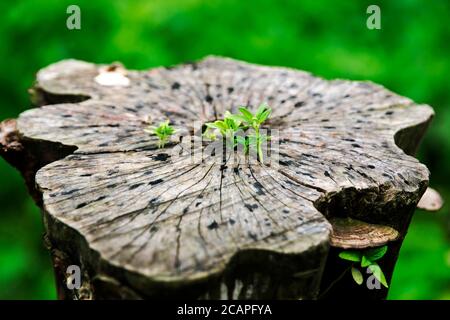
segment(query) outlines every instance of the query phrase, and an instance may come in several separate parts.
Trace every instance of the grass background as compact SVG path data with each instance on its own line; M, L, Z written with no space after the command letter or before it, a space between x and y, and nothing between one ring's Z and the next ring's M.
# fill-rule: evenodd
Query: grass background
M209 54L224 55L257 63L287 66L307 70L326 78L368 79L382 84L393 91L434 107L436 117L422 145L419 157L431 170L431 184L448 200L450 195L450 88L449 84L450 64L450 26L448 19L450 4L448 0L345 1L295 0L254 1L230 0L179 0L107 1L21 0L23 1L0 1L0 119L16 116L29 107L27 90L31 85L37 70L49 64L65 58L76 58L101 63L120 61L128 68L141 69L198 59ZM51 299L56 298L50 261L42 243L42 227L39 211L28 196L20 175L0 158L0 299ZM450 230L449 206L447 205L437 215L417 211L403 246L391 286L389 299L450 299ZM381 6L382 30L368 30L366 26L366 9L371 3ZM66 30L66 7L75 3L81 7L81 30Z

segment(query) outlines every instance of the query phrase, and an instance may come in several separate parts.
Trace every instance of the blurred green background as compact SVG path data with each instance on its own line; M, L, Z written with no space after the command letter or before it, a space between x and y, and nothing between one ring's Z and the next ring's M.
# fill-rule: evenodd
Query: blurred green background
M445 199L450 199L450 48L450 0L345 1L293 0L260 1L226 0L102 1L51 1L0 1L0 119L15 117L29 106L27 90L31 85L37 70L49 64L65 58L76 58L101 63L121 61L130 69L141 69L198 59L209 54L223 55L262 64L281 65L307 70L326 78L368 79L379 83L400 94L433 106L436 112L436 117L422 145L419 157L431 170L431 185L438 189ZM56 297L49 257L42 244L42 226L39 212L28 195L20 175L0 158L0 299L52 299ZM400 255L391 286L389 299L450 299L449 205L437 213L416 212ZM381 6L382 30L368 30L366 26L366 9L371 3ZM81 7L81 30L70 31L66 27L66 7L75 3Z

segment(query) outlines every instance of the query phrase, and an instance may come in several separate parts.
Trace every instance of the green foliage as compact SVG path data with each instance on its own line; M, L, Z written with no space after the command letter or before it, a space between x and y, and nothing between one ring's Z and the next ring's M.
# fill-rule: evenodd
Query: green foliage
M371 263L368 267L372 272L376 279L387 288L388 288L388 285L385 278L384 274L381 269L379 265L375 262L373 263Z
M228 111L226 111L223 120L218 120L214 122L210 123L206 123L207 128L203 135L211 140L215 140L216 136L213 132L210 132L215 130L219 131L222 137L229 138L233 137L236 132L241 128L241 121L237 119Z
M168 139L175 131L173 127L169 124L169 120L160 123L158 127L150 127L145 130L145 131L155 135L159 137L159 142L158 147L160 148L164 148L166 143Z
M215 131L218 131L223 138L229 138L233 139L234 145L239 144L243 145L245 154L247 154L251 148L255 148L257 151L258 158L262 163L263 159L262 145L270 138L266 135L260 134L260 126L267 120L271 113L271 109L262 103L254 115L247 107L240 107L239 110L242 114L232 114L228 111L225 112L224 119L210 123L206 123L206 129L203 134L207 139L216 140L216 135ZM240 130L245 131L251 128L255 133L242 136L237 134Z
M361 267L367 267L372 264L372 261L365 255L363 255L362 258L361 263Z
M352 267L351 269L351 273L353 278L358 285L361 285L363 282L363 278L362 274L358 268Z
M370 249L366 250L364 254L367 260L372 261L376 261L380 259L384 256L388 249L388 248L385 244L385 246Z
M260 134L260 126L267 120L270 115L272 110L265 104L261 104L258 109L254 114L249 110L245 107L240 107L239 110L242 113L239 115L233 115L234 118L242 121L242 123L254 130L254 134L248 136L245 140L241 139L238 139L237 142L244 145L244 149L247 153L252 146L257 150L258 159L263 163L263 158L262 145L270 138L265 135Z
M386 287L388 287L385 277L379 265L375 261L380 259L387 253L388 248L386 245L381 247L362 250L362 251L353 250L349 250L343 251L339 253L339 257L344 260L355 262L360 262L361 267L365 268L367 267L370 269L377 280ZM360 271L353 264L351 270L352 276L356 283L360 285L362 282L362 275Z
M342 259L355 262L360 262L362 257L362 256L361 252L357 251L341 251L343 252L339 253L339 257Z

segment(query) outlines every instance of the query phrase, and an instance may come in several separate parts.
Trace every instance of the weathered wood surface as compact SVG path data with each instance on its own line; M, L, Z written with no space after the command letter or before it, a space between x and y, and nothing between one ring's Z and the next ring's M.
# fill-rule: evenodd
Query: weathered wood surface
M42 194L42 205L49 246L52 250L57 275L63 279L65 267L70 264L80 264L84 271L83 288L75 294L80 298L119 298L178 297L205 298L317 298L323 270L333 269L337 252L329 251L330 244L342 248L362 248L390 243L390 252L383 267L389 279L412 213L428 184L428 169L412 157L433 115L432 109L426 105L418 105L373 83L338 80L328 81L297 70L254 65L225 58L209 57L201 61L168 68L155 68L148 71L127 71L115 66L128 80L119 86L100 85L96 79L102 66L74 60L61 61L40 71L32 95L34 103L41 107L26 111L2 133L2 155L24 172L23 163L27 162L32 173L25 177L36 199ZM156 122L170 118L180 137L195 133L194 122L205 123L222 117L225 111L244 105L255 109L262 102L268 103L274 111L266 127L279 130L279 163L249 163L238 154L233 160L193 162L188 147L180 148L188 139L177 138L164 149L157 149L157 139L144 131L149 119ZM47 158L38 165L30 165L29 157L40 158L39 151L46 149ZM27 152L11 150L11 144L26 145ZM60 285L61 297L74 294ZM346 224L345 216L365 223ZM338 222L333 233L332 221ZM205 149L205 143L194 148Z

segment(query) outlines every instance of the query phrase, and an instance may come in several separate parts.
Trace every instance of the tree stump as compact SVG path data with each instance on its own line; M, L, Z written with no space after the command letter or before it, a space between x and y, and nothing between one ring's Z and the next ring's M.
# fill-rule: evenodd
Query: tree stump
M59 62L41 70L31 91L33 103L38 107L22 113L17 119L2 122L0 139L2 156L22 172L31 194L42 209L47 244L52 254L60 299L142 298L251 299L384 298L388 290L370 290L354 283L349 274L338 276L349 264L336 256L345 248L361 249L389 244L388 254L380 261L389 283L400 246L415 207L428 186L428 169L412 157L433 115L432 107L416 104L373 83L341 80L328 81L305 72L286 68L259 66L226 58L208 57L200 61L168 68L162 67L144 71L127 71L119 65L104 66L73 60ZM222 117L226 109L235 112L240 105L254 109L264 101L274 110L266 126L279 132L272 143L278 143L278 162L268 165L257 162L250 163L238 154L232 163L225 158L215 161L192 161L191 150L204 151L208 143L192 144L199 136L193 122L206 123ZM156 123L169 118L179 135L163 149L158 149L158 139L144 131L150 122ZM68 290L66 268L76 264L82 269L82 283L80 289Z

